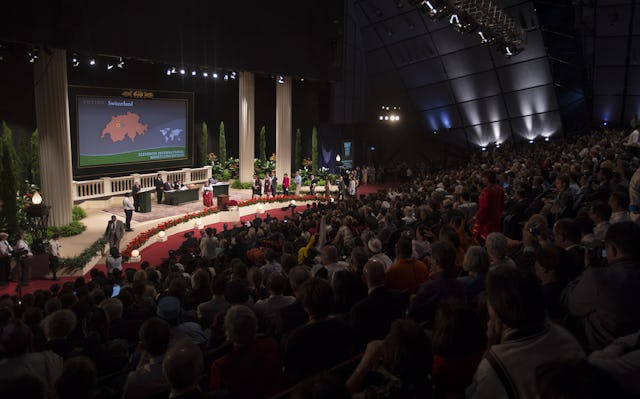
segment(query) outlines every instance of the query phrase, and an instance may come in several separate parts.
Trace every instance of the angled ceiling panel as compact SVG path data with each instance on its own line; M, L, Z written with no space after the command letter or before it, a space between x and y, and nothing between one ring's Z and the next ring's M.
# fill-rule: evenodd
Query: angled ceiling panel
M426 34L426 29L419 19L417 13L413 18L404 15L395 17L389 20L386 20L376 25L376 29L379 35L386 44L392 44L418 36Z
M378 96L386 101L386 93L405 92L406 90L400 77L396 71L386 71L375 75L371 74L369 76L369 84L370 90L374 93L371 93Z
M528 140L534 140L541 137L550 137L557 133L561 132L561 120L559 111L554 111L552 112L536 114L512 119L511 124L513 128L514 134Z
M600 9L596 14L596 34L599 36L626 36L628 33L631 14L631 5L620 5Z
M400 73L407 88L414 88L431 84L445 80L446 78L445 74L439 59L430 59L425 61L408 66L400 69Z
M515 56L510 57L506 57L504 53L494 48L491 49L495 63L497 67L513 64L546 56L546 50L542 36L539 31L527 33L527 44L525 50Z
M599 95L610 95L623 93L624 89L625 67L621 66L619 67L596 67L594 73L594 94Z
M498 69L498 73L504 92L509 92L547 84L553 81L549 68L547 58L545 58L535 60L508 66Z
M433 39L436 44L439 53L442 55L465 49L471 47L476 47L481 45L477 34L460 34L449 27L449 28L436 31L432 33Z
M511 137L511 133L509 125L507 121L502 121L498 122L494 122L468 127L464 130L466 130L469 141L479 146L485 147L493 143L502 143Z
M629 78L628 82L627 87L628 94L633 95L640 95L640 66L633 66L629 68Z
M388 47L395 64L400 67L422 61L423 60L436 57L435 47L429 35L424 35L392 45Z
M375 49L379 49L383 44L377 34L376 30L371 26L361 29L361 34L363 39L364 47L366 51L370 51Z
M507 119L507 114L502 97L500 95L463 103L459 104L461 110L463 122L465 126L470 125L474 125L498 121L503 119Z
M480 46L463 51L449 54L443 56L442 61L450 78L456 78L478 72L492 69L493 65L490 57L488 48L485 46Z
M453 104L455 103L450 90L448 82L442 82L434 85L422 87L414 89L409 89L409 95L418 110L429 110L434 108L438 108Z
M505 94L505 101L507 105L508 111L510 117L516 117L538 113L542 113L558 109L554 85L549 85L533 88Z
M600 38L596 38L595 45L595 51L597 55L596 60L596 66L609 66L624 65L626 61L627 53L626 55L628 40L626 37L602 37Z
M476 99L495 95L500 93L500 89L497 81L495 72L492 70L461 78L450 80L455 97L458 102L464 102Z
M428 128L432 131L442 129L450 129L456 127L462 126L460 116L455 106L449 106L421 112L421 114Z
M366 54L366 61L369 69L371 73L377 73L394 69L394 66L391 59L387 53L387 51L384 47L377 50L370 52Z
M434 21L425 13L420 13L425 25L430 32L434 32L443 29L447 28L450 29L450 25L448 21L449 20L444 19L440 21Z
M593 114L594 121L616 121L620 120L622 113L622 104L623 96L606 96L596 95L593 100L594 104L594 116Z

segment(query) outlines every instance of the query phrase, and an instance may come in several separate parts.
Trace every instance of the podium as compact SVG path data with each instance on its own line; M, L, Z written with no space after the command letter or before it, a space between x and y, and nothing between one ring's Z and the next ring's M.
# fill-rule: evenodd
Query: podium
M152 191L156 191L153 189L149 189L151 190L142 190L138 192L138 196L139 210L140 213L146 213L151 212L151 195Z

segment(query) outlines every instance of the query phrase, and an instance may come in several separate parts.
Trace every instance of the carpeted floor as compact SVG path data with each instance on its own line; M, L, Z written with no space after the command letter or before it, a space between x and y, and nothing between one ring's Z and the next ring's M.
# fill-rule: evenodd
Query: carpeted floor
M157 242L147 247L141 251L141 261L148 261L152 266L161 263L162 259L167 258L169 250L178 248L184 240L184 232L190 229L185 229L184 231L168 237L167 241L161 243ZM76 277L61 277L59 281L45 280L32 280L28 286L22 287L22 295L32 293L38 290L48 290L52 283L62 284L68 281L75 281ZM381 188L387 187L389 185L367 185L359 188L358 194L367 194L375 192ZM7 294L12 295L17 295L17 288L16 283L11 282L8 286L0 287L0 296ZM273 217L282 218L285 214L289 214L289 211L283 211L280 209L276 209L269 212ZM128 263L123 265L124 268L129 268L139 269L141 263ZM224 222L203 227L212 227L222 231ZM241 218L242 222L254 219L254 215L249 215ZM94 267L106 272L106 268L105 264L99 264ZM200 201L190 203L198 206L198 210L202 210L202 205ZM182 214L187 213L181 205ZM177 208L167 205L163 205L163 207L172 208ZM172 216L164 213L160 217ZM88 273L84 277L86 281L89 278Z

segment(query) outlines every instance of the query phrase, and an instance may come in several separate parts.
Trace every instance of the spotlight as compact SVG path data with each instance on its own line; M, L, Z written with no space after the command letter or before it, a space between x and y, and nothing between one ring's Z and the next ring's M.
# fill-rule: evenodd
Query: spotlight
M192 76L196 76L197 72L194 70L192 70L191 74Z
M383 120L384 118L381 114L379 117L379 120Z
M438 133L437 130L434 130L433 133L435 135L439 134Z
M501 146L501 144L500 143L496 143L495 147L496 145L496 148L500 148Z
M166 71L166 75L169 76L172 74L171 69L167 69Z
M547 142L551 140L550 139L549 137L545 137L544 140L545 141Z
M482 147L481 148L482 151L486 151L486 147L484 146Z
M532 140L531 138L529 141L530 144L533 144L534 142L533 138Z
M38 57L38 49L34 49L28 53L30 63L34 63L35 61Z
M279 75L277 81L277 83L282 84L284 84L284 77L281 75Z
M306 80L304 78L300 78L300 82L304 82Z
M202 73L203 77L206 77L204 78L208 77L208 71L207 73L206 71Z
M212 75L214 79L217 79L218 78L218 74L214 72Z
M72 66L74 67L78 67L79 65L79 61L77 57L77 56L74 55L72 59Z
M603 121L603 126L607 126L608 125L608 121Z
M90 58L89 63L89 65L93 66L97 63L96 62L94 58Z
M389 120L389 116L385 116L384 118L385 120Z
M119 61L117 65L118 68L121 69L124 67L124 62L122 58L123 57L119 57Z
M181 75L184 75L186 73L185 69L180 69L180 71L179 71Z
M114 65L111 64L107 64L107 70L109 70L113 69Z
M172 67L170 71L171 71L171 75L172 74L178 73L177 72L175 67Z
M228 74L225 74L223 78L225 80L223 81L228 81L229 79L229 78Z
M233 79L237 78L236 77L236 72L234 71L232 71L230 77Z

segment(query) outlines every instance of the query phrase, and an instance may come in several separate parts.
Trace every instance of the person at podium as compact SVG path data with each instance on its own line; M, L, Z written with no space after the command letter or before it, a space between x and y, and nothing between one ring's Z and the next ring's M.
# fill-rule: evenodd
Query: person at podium
M213 205L213 187L212 187L210 182L208 181L204 184L203 191L203 203L205 207L212 207Z
M132 187L133 204L135 213L140 211L140 204L139 193L141 189L141 185L139 181L135 181Z

